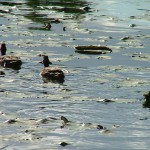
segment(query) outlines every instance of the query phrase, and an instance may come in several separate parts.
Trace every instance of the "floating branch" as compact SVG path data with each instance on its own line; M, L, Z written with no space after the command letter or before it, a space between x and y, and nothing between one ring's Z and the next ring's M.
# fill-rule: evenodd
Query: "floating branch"
M77 46L75 47L76 51L74 51L82 54L105 54L109 52L111 53L112 51L109 47L105 46L95 46L89 45L91 46Z

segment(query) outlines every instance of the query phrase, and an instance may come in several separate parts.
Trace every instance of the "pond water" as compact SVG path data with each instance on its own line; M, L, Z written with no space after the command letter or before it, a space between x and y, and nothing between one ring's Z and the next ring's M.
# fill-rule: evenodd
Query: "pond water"
M118 0L92 0L48 0L20 0L16 2L15 0L0 0L0 41L6 43L7 49L7 54L19 55L23 63L20 70L15 70L1 67L0 70L6 73L0 76L0 149L15 150L24 149L28 150L53 149L109 149L113 150L120 149L148 149L150 145L149 141L150 135L149 127L150 123L150 113L149 108L143 108L144 99L143 94L150 90L150 53L149 49L150 31L150 17L149 0L138 1ZM65 83L43 82L39 74L44 65L40 63L44 54L49 56L52 66L57 66L63 69L65 74ZM108 53L100 55L92 55L76 53L75 47L84 45L100 45L107 46L112 49L112 53ZM50 30L44 29L44 24L50 22L52 26ZM66 123L61 119L62 115L70 121ZM66 27L65 31L62 29ZM67 146L63 142L68 144Z

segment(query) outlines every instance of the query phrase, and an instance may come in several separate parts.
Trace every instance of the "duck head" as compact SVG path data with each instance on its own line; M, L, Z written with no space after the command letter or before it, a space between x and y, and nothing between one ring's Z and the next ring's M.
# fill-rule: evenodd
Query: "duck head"
M43 57L43 61L44 67L49 67L49 64L52 64L49 60L48 56L44 55Z
M1 49L0 50L1 52L1 56L6 55L6 49L7 51L6 46L6 44L4 43L1 44Z
M66 31L66 27L63 27L63 31Z

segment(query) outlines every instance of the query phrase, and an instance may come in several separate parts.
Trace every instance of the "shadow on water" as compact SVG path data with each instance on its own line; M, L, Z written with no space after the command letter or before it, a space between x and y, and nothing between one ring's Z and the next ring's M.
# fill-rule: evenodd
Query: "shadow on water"
M84 14L90 11L89 3L84 0L60 0L56 1L52 0L46 1L48 0L26 0L26 5L33 9L32 10L32 11L25 15L26 18L30 19L35 22L39 22L41 23L45 22L49 22L49 21L53 23L54 18L52 18L52 15L47 15L50 14L53 12L68 13L73 15L74 16L72 17L77 19ZM44 14L39 12L41 12L41 10L44 10L45 12ZM58 17L57 19L59 19Z

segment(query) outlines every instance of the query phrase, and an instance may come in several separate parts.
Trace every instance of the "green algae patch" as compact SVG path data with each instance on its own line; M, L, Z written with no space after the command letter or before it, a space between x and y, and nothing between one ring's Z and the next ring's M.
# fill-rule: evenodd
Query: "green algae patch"
M140 79L132 78L127 78L123 80L119 83L121 85L119 86L126 87L124 86L129 87L135 87L144 85L149 84L148 81Z

